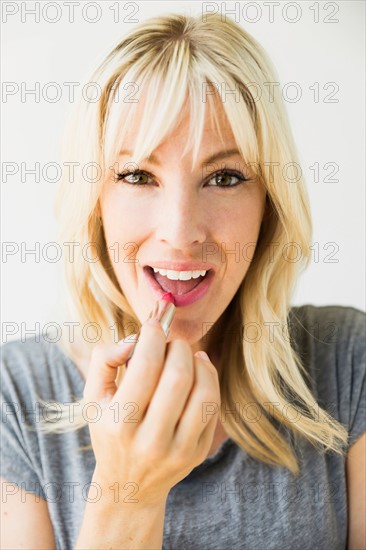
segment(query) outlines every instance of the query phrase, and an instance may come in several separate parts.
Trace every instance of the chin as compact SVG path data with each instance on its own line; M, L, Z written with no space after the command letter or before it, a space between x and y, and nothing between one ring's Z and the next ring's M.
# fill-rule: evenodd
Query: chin
M190 320L180 320L174 319L166 342L170 342L175 339L182 339L188 342L191 346L203 339L211 324L207 325L201 322L197 322ZM205 338L208 339L208 336Z

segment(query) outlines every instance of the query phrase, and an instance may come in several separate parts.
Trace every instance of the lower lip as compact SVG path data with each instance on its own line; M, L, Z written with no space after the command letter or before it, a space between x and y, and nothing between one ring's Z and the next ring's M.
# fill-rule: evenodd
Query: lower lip
M185 294L181 295L174 295L175 305L179 307L187 306L195 302L203 297L207 292L213 280L214 276L214 270L209 270L203 280L193 289L189 292ZM146 277L157 299L161 299L166 292L159 284L156 280L151 272L148 268L144 268L143 270Z

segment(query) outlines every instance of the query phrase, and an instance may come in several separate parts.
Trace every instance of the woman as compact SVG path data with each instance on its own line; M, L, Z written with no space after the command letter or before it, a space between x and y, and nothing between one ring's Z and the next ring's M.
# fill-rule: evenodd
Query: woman
M74 243L72 260L67 256L66 277L73 323L84 330L75 338L65 338L57 345L35 340L23 344L19 341L2 346L5 412L2 470L5 497L3 531L4 547L51 548L345 548L360 548L364 544L365 428L365 313L351 307L290 307L293 288L310 259L311 223L306 190L295 169L298 161L282 100L268 101L263 83L277 80L273 69L261 46L234 21L210 14L206 20L173 14L150 19L137 26L115 47L90 78L102 90L98 103L79 102L75 123L67 137L66 158L77 163L74 181L63 180L57 201L62 243ZM150 312L164 293L172 294L176 311L168 335ZM45 407L40 421L22 413L41 401ZM95 167L93 177L83 169Z

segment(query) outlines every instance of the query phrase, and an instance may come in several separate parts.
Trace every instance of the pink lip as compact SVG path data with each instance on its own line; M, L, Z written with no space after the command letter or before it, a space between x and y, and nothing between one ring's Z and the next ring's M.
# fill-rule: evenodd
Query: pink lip
M207 292L212 282L215 275L214 271L210 269L206 274L205 278L201 282L201 283L189 292L185 294L181 295L174 295L175 305L179 307L187 306L195 302L203 297ZM144 266L143 270L146 277L157 299L161 299L164 294L167 292L163 290L154 277L149 268L145 267Z

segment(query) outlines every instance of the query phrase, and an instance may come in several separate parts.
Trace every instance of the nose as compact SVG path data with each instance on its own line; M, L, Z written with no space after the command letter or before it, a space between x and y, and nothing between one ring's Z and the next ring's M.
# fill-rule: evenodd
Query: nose
M158 210L159 214L156 220L156 238L160 241L168 244L170 248L174 248L180 250L205 242L207 238L207 229L205 226L205 214L202 202L202 198L198 196L197 190L192 188L187 181L183 181L178 185L167 187L161 197L162 205Z

